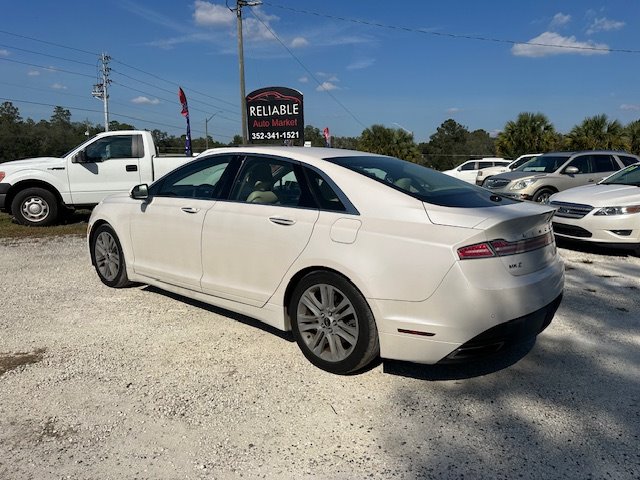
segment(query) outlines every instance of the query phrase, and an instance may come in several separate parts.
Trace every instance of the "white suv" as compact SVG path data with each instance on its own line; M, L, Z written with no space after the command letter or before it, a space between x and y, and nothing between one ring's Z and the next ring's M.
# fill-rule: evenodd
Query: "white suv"
M465 181L474 184L479 170L491 167L505 167L512 162L503 158L487 157L480 159L473 159L465 162L454 169L441 172L443 173Z
M510 164L506 166L499 166L486 168L479 170L476 179L476 184L483 187L483 184L487 179L496 174L508 172L514 170L522 165L528 161L542 154L525 154L520 156Z

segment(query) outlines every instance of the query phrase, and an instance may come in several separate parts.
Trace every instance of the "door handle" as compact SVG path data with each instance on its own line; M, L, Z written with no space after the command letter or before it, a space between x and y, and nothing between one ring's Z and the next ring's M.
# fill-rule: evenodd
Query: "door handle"
M268 220L275 224L286 226L290 226L295 224L295 220L293 220L285 218L273 216L268 218L270 219Z
M200 209L191 207L182 207L181 210L186 213L193 214L197 213Z
M129 172L134 172L138 170L138 169L137 165L126 165L126 171Z

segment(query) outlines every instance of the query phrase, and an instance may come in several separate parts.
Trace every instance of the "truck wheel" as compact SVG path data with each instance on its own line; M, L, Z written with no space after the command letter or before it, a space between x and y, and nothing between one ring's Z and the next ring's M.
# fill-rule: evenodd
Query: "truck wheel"
M542 188L533 195L532 201L544 204L548 204L549 202L549 197L555 193L557 192L547 188Z
M48 226L54 224L58 217L58 202L54 194L48 190L41 188L34 187L27 188L17 193L12 203L12 213L18 223L28 226Z
M90 245L90 253L92 262L101 281L106 285L113 288L120 288L125 287L131 284L126 273L126 265L124 256L120 242L116 234L109 225L104 224L98 227L92 237Z
M289 308L293 334L300 348L309 361L321 369L338 374L347 374L363 368L379 355L379 341L374 317L362 294L349 282L342 277L328 272L315 272L304 277L297 286L293 294Z

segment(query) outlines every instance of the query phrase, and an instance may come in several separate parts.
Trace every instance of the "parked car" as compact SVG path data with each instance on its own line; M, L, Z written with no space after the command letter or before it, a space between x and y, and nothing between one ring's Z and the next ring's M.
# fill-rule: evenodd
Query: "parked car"
M458 361L495 351L522 339L534 337L550 323L563 291L563 265L556 250L551 227L553 208L513 201L430 169L394 158L340 149L253 146L209 150L194 161L166 175L152 185L138 185L127 194L108 197L94 209L88 224L88 243L91 260L103 284L121 288L131 281L145 283L258 319L280 330L291 330L305 357L322 369L341 374L360 369L378 357L424 363Z
M475 183L478 171L490 167L501 166L505 167L511 163L511 161L500 158L487 157L480 159L470 160L463 163L454 169L445 171L443 173L465 181L469 183Z
M550 205L556 209L553 221L554 232L557 237L586 242L633 248L640 253L640 164L634 164L614 174L597 184L573 188L553 195L550 199Z
M640 161L640 157L622 152L610 151L584 151L582 152L557 152L544 154L533 159L511 172L496 175L484 182L484 187L495 193L522 200L528 200L541 203L547 203L551 195L570 188L597 182L626 166Z
M501 166L490 167L479 170L476 179L476 185L483 186L484 181L496 174L508 172L514 170L530 160L542 154L525 154L520 156L515 160L506 166L501 165Z
M175 168L191 160L191 156L159 157L150 131L113 131L101 133L83 143L61 158L46 157L11 161L0 164L0 210L12 214L20 224L32 226L46 226L56 223L62 210L92 207L110 194L129 191L131 187L142 182L149 183Z

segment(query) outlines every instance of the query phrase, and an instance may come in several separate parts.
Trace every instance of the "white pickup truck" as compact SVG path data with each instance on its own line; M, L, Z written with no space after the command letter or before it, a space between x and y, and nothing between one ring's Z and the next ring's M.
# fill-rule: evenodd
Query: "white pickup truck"
M129 191L133 186L143 183L150 183L164 174L193 159L193 157L159 157L151 132L134 130L103 132L83 143L61 158L36 158L0 163L0 209L13 215L19 223L31 226L42 226L54 224L65 209L93 207L110 194Z

